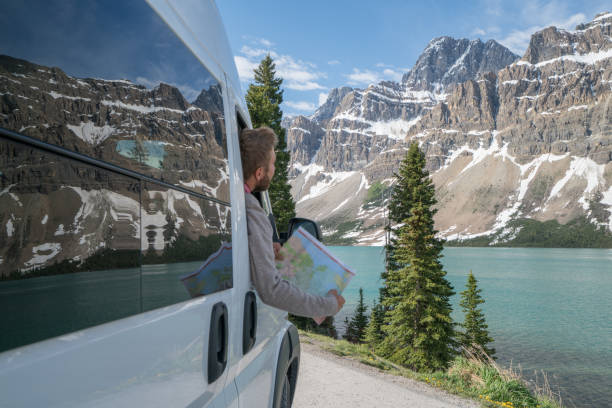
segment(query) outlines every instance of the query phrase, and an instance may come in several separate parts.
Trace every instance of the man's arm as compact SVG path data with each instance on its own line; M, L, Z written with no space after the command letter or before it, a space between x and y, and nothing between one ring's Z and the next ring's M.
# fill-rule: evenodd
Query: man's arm
M296 315L311 317L322 316L331 316L338 312L340 307L338 298L334 295L324 297L309 294L282 278L276 268L272 239L272 229L269 221L264 212L247 206L248 234L251 273L251 277L257 291L263 302L269 305L289 312Z

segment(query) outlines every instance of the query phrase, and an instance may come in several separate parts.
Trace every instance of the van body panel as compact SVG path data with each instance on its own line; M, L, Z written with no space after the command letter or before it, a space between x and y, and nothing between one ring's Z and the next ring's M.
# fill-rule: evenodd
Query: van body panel
M24 332L45 321L51 330L36 338L0 348L0 406L97 407L143 406L232 407L272 406L278 355L288 327L287 313L264 304L258 296L256 343L245 356L242 347L245 294L251 290L247 226L238 132L237 113L247 127L252 127L230 46L214 0L150 0L130 3L94 1L55 8L52 1L39 3L53 11L39 17L46 27L31 21L28 11L17 1L6 5L7 14L17 9L24 24L16 23L0 40L1 68L30 69L33 74L1 71L0 92L14 96L15 89L28 91L16 98L41 101L40 118L58 122L38 123L0 122L0 153L31 152L38 161L32 171L44 172L46 163L58 166L48 171L46 182L52 183L68 173L76 184L38 188L35 178L21 190L12 184L2 185L0 201L15 196L14 208L20 207L23 196L31 202L43 202L59 191L67 195L56 215L27 213L28 224L50 225L74 203L77 216L100 215L86 226L93 231L113 218L117 223L100 235L97 248L105 248L103 240L115 245L107 248L132 251L130 269L106 266L122 255L105 255L90 262L89 269L69 270L92 254L59 256L54 263L41 260L41 274L0 281L0 305L23 315ZM195 90L170 78L126 78L120 68L100 78L95 58L113 67L113 58L131 56L122 48L138 41L121 10L128 10L139 23L150 21L148 35L167 36L152 48L157 62L165 62L164 46L177 50L184 45L194 59L183 53L169 72L187 69L200 88ZM114 36L114 42L83 44L78 53L69 44L57 55L47 55L45 30L56 26L61 33L67 29L59 23L74 8L87 13L83 21L115 13L124 19L75 24L74 31L105 39L94 30L125 31L125 37ZM221 245L231 253L231 274L210 292L192 293L183 279L194 277L212 251L194 252L194 245L211 239L232 240ZM212 308L221 301L227 308L228 338L227 365L218 380L208 383L208 359ZM42 235L64 239L68 231L75 236L59 245L48 240L33 248L33 260L52 259L63 250L85 245L91 233L79 235L79 227L63 223ZM22 32L24 38L41 38L35 52L12 45L11 33ZM210 172L225 163L228 170L220 169L221 178L201 181L194 174ZM91 158L91 162L70 156L43 145L58 146ZM184 178L178 156L191 163L192 178ZM183 127L171 138L163 139L164 131L173 134L174 122ZM268 196L261 195L265 212L272 212ZM205 153L198 157L187 154L199 145ZM31 271L20 260L15 273ZM101 170L93 159L116 167ZM26 219L11 218L19 231ZM123 125L134 130L117 136ZM12 117L14 104L1 119ZM0 156L0 172L2 163L16 164ZM196 90L204 102L195 103ZM28 302L37 307L20 310ZM44 143L35 146L28 137ZM150 38L143 36L140 43L146 44ZM188 253L192 257L186 261L180 258ZM74 34L69 42L81 41ZM28 108L38 114L38 105ZM46 112L65 112L54 116ZM61 270L64 261L70 268Z
M210 322L210 305L217 302L230 303L230 295L227 291L159 309L13 350L0 354L0 406L21 407L43 406L54 407L79 406L187 406L197 400L203 406L222 395L226 379L225 375L212 384L207 384L206 363L205 357L208 349L208 329Z

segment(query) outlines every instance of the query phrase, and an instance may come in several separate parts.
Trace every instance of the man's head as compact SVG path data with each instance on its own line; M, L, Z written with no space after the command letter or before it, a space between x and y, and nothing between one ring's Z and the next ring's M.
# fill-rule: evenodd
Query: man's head
M253 191L263 191L267 190L274 174L276 156L274 150L278 141L277 137L273 130L268 127L262 127L255 129L244 129L240 135L240 147L244 178L245 181Z

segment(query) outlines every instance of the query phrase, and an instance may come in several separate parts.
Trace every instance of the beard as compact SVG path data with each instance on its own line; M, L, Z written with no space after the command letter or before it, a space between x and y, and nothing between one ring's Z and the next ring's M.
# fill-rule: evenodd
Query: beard
M267 190L269 187L271 182L271 178L266 174L265 174L261 181L259 181L253 190L253 192L261 192Z

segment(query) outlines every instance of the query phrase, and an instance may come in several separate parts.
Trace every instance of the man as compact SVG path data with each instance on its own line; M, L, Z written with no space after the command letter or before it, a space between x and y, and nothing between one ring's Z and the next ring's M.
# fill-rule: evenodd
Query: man
M341 309L345 302L344 298L334 290L330 291L325 297L312 295L305 292L291 283L281 278L274 261L278 253L273 244L273 231L271 223L256 197L252 193L267 190L274 174L276 156L274 150L277 143L277 137L272 129L265 127L255 129L244 129L240 135L240 147L244 177L245 200L247 216L251 277L257 291L263 302L271 306L288 311L293 314L315 318L334 315Z

